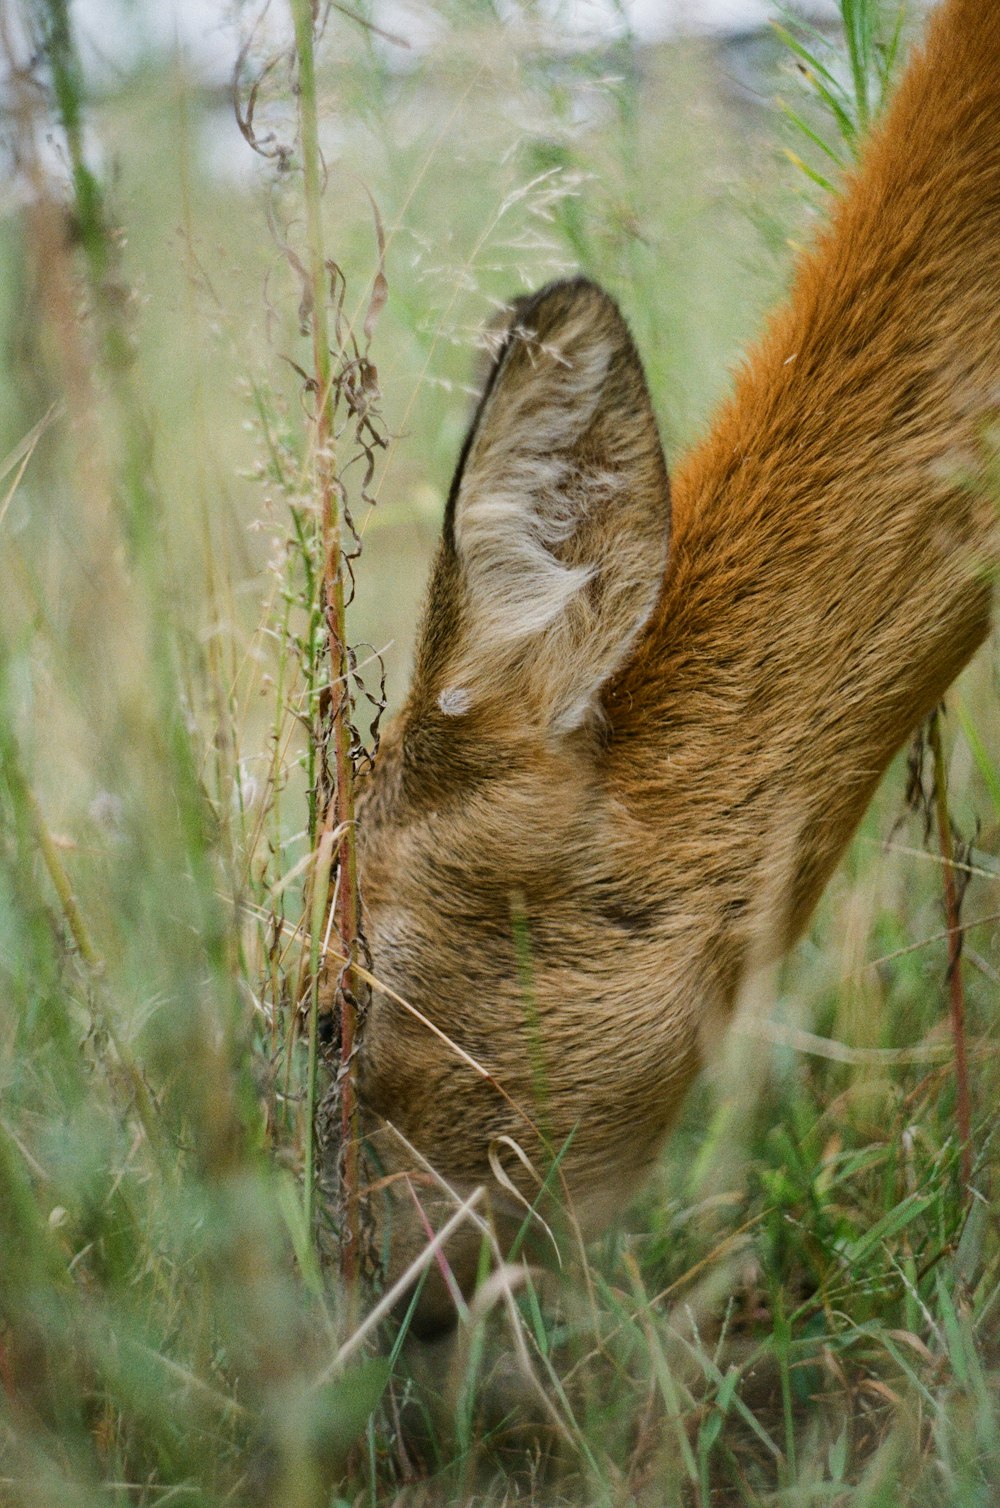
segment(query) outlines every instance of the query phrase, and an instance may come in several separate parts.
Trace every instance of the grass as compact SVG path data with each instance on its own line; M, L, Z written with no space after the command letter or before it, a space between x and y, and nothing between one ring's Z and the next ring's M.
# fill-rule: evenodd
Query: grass
M84 67L63 5L40 0L21 14L47 36L50 61L8 93L21 156L0 216L0 552L0 1327L0 1501L14 1504L445 1503L991 1505L1000 1479L1000 1247L995 1216L996 986L998 724L992 655L969 667L943 725L950 813L957 825L973 1147L972 1180L963 1179L956 1114L941 857L897 761L802 943L773 981L760 1024L737 1031L717 1068L693 1093L652 1186L619 1227L558 1275L487 1284L452 1351L410 1348L388 1327L358 1343L334 1269L318 1261L302 1174L316 1151L324 1206L332 1174L312 1140L307 1033L301 1021L323 908L308 893L323 783L320 734L327 717L322 528L301 374L313 360L301 323L307 245L286 72L268 72L256 99L260 162L181 57L137 59L122 78ZM628 34L599 51L544 50L530 6L499 30L492 6L440 5L441 39L414 56L337 11L318 50L319 136L329 166L321 229L354 330L361 330L383 267L389 298L372 323L385 449L366 485L352 421L334 454L364 543L349 634L384 654L391 702L405 683L407 643L465 417L474 335L501 297L578 264L620 295L644 351L670 454L694 433L787 269L786 241L807 235L819 192L877 107L897 12L878 35L854 5L847 59L799 31L797 65L775 45L756 77L757 100L732 92L742 58L691 45L643 51ZM789 171L771 95L780 88L792 120L784 143L810 175ZM241 99L267 56L262 42L247 51ZM380 703L378 661L359 649L362 678ZM0 51L28 56L8 19Z

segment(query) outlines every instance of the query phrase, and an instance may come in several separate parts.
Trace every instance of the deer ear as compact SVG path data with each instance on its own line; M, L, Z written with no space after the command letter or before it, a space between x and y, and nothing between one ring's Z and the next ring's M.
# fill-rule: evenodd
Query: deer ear
M448 583L450 644L434 674L440 710L465 710L481 699L517 696L532 719L564 731L583 723L597 703L601 687L625 661L658 598L665 572L669 529L669 489L666 467L641 363L624 320L610 297L588 281L554 284L516 305L498 346L450 493L437 585ZM441 651L443 635L430 634Z

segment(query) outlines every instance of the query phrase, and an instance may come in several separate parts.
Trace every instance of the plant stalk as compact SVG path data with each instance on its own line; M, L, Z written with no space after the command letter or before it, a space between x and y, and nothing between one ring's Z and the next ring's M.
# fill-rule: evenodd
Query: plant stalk
M936 710L929 719L928 738L933 757L935 800L940 850L942 859L945 917L948 935L948 977L951 1024L954 1048L956 1087L956 1118L960 1147L963 1197L968 1200L972 1174L972 1144L970 1098L966 1044L964 986L961 962L963 936L960 919L960 903L955 879L953 838L947 796L947 779L940 728L940 714Z
M347 962L338 979L335 1005L339 1014L341 1054L340 1091L344 1228L341 1243L341 1274L351 1302L357 1279L359 1244L357 1104L352 1065L357 1030L352 969L356 956L360 921L354 819L353 765L351 756L349 666L340 529L340 488L335 465L333 425L334 399L328 327L326 273L322 219L322 177L319 147L313 31L314 17L310 0L290 0L298 62L298 99L307 229L314 377L316 394L314 467L322 530L324 611L330 646L334 789L328 810L320 815L321 830L313 834L314 847L335 828L342 834L339 851L340 881L336 891L334 920ZM313 903L313 916L325 913L325 894L322 908Z

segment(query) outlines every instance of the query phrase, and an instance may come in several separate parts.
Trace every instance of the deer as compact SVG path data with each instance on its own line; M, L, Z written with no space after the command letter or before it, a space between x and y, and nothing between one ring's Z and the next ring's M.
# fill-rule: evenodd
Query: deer
M547 1148L584 1237L606 1226L643 1184L718 1030L730 1019L748 971L780 957L799 936L889 763L989 633L998 541L996 491L990 484L1000 383L1000 4L995 0L943 0L815 243L799 256L791 291L746 357L705 435L669 475L639 354L612 297L581 276L512 302L497 336L449 494L405 704L387 730L358 812L364 920L375 976L357 1060L366 1170L390 1274L402 1273L461 1198L486 1187L496 1230L517 1232L543 1181ZM414 1320L419 1333L438 1334L455 1320L449 1285L472 1289L482 1237L468 1222L446 1244L449 1282L432 1270Z

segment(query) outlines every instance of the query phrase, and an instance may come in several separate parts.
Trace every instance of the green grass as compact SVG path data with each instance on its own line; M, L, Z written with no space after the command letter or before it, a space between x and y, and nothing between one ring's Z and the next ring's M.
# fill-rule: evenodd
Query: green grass
M337 1362L350 1330L335 1275L316 1258L301 1179L309 1145L306 1044L296 1008L309 982L302 923L324 667L308 443L297 367L310 366L299 318L304 217L299 176L262 161L248 183L234 169L253 160L232 119L177 60L147 62L113 86L83 78L64 34L60 107L86 122L66 188L43 157L35 190L7 196L0 221L0 561L0 1502L22 1505L444 1503L991 1505L1000 1483L1000 1242L995 1215L997 1036L1000 724L989 652L966 672L946 721L951 811L966 838L965 965L976 1161L968 1208L958 1172L940 863L905 801L905 760L897 760L810 929L762 1000L766 1024L735 1033L717 1069L695 1088L650 1189L618 1228L559 1274L486 1289L451 1350L400 1347L386 1331ZM377 508L361 506L355 466L345 472L364 542L351 634L384 652L391 702L399 702L416 608L467 411L475 334L502 297L579 265L618 294L640 341L670 454L696 433L814 218L818 185L846 156L880 94L884 56L857 5L846 66L804 32L798 42L841 88L831 117L777 41L765 57L756 102L733 94L734 61L698 46L638 51L629 37L597 54L540 50L527 5L502 32L490 5L440 4L441 41L407 56L335 11L319 52L327 249L344 275L346 312L363 315L379 260L369 191L386 227L389 298L372 336L388 447L372 482ZM290 140L288 77L277 68L262 85L256 125ZM794 121L787 137L770 96L780 92ZM26 113L60 108L29 88ZM51 23L62 7L42 0L30 13ZM808 163L808 179L790 170L781 147Z

